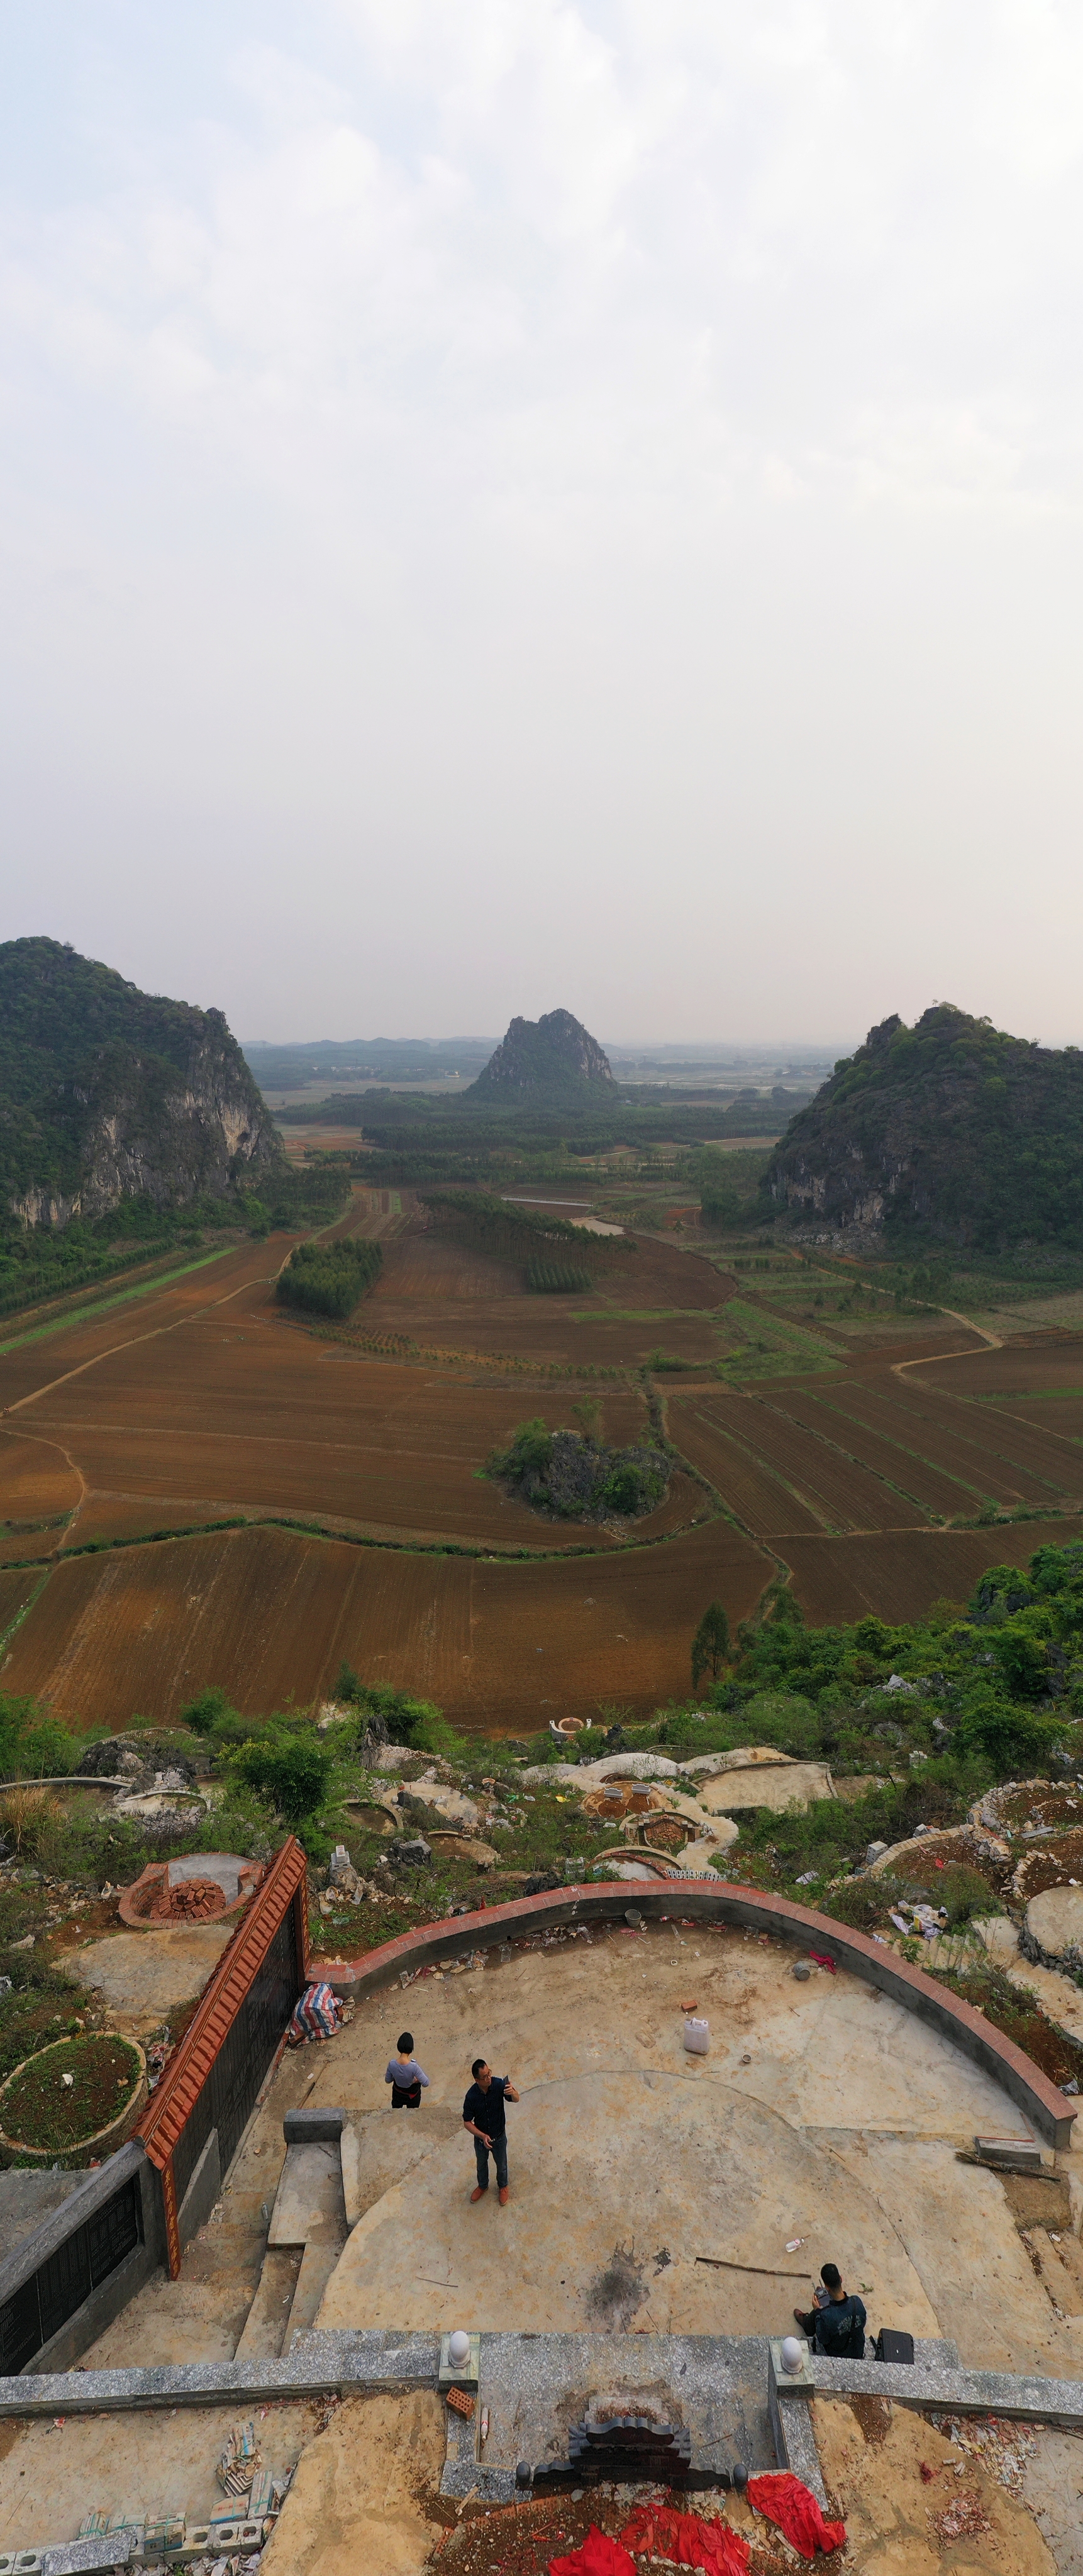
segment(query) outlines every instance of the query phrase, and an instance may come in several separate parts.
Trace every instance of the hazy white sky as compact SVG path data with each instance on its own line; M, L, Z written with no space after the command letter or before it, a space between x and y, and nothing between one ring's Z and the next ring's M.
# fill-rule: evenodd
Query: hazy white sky
M1081 1039L1080 691L1083 582L1083 16L1064 0L267 0L0 0L0 731L6 936L47 930L153 988L224 1006L239 1032L275 1037L490 1030L561 1003L615 1038L829 1038L946 997L1031 1037Z

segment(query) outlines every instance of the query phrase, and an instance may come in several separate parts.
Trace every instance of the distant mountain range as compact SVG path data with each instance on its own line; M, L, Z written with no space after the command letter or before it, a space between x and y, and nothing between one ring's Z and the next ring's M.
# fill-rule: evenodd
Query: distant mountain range
M73 1217L107 1216L126 1197L145 1197L161 1208L187 1205L202 1196L226 1198L242 1175L261 1176L282 1168L282 1146L259 1090L222 1013L143 993L112 970L48 938L25 938L0 945L0 1218L30 1226L63 1227Z
M1083 1051L1046 1049L1000 1031L948 1004L935 1004L910 1028L895 1014L870 1031L864 1045L840 1064L812 1101L791 1120L767 1174L766 1185L778 1208L805 1225L866 1233L924 1231L949 1243L994 1251L1030 1240L1083 1244Z

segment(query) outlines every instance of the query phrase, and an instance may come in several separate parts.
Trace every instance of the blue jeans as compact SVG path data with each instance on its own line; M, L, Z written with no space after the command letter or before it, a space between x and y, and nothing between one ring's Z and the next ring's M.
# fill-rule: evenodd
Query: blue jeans
M495 2139L491 2150L475 2137L475 2149L478 2185L483 2191L487 2189L489 2180L488 2169L490 2151L495 2163L497 2184L500 2189L507 2188L508 2178L506 2131Z

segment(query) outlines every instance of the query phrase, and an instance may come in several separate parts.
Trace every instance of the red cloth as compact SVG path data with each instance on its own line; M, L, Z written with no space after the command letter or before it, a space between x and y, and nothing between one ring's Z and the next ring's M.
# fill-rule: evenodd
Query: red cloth
M707 2571L707 2576L745 2576L750 2561L747 2541L721 2520L705 2521L698 2516L661 2505L638 2506L619 2538L634 2552L662 2556Z
M626 2549L592 2525L585 2541L579 2549L567 2555L549 2561L549 2576L636 2576L633 2562Z
M790 2472L749 2478L747 2490L748 2498L755 2508L782 2530L787 2539L810 2561L818 2550L831 2552L845 2545L846 2531L843 2522L826 2523L815 2495Z
M837 1963L834 1958L825 1954L819 1954L809 1950L808 1957L815 1963L833 1973L837 1973Z

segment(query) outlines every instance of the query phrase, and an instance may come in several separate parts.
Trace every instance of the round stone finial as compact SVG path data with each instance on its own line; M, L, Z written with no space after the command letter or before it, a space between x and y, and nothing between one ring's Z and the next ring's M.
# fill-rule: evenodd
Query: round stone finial
M803 2344L795 2336L787 2336L783 2341L781 2347L782 2368L791 2375L801 2370L805 2355Z
M449 2339L449 2358L455 2367L460 2367L469 2359L470 2341L468 2333L461 2329L453 2331Z

